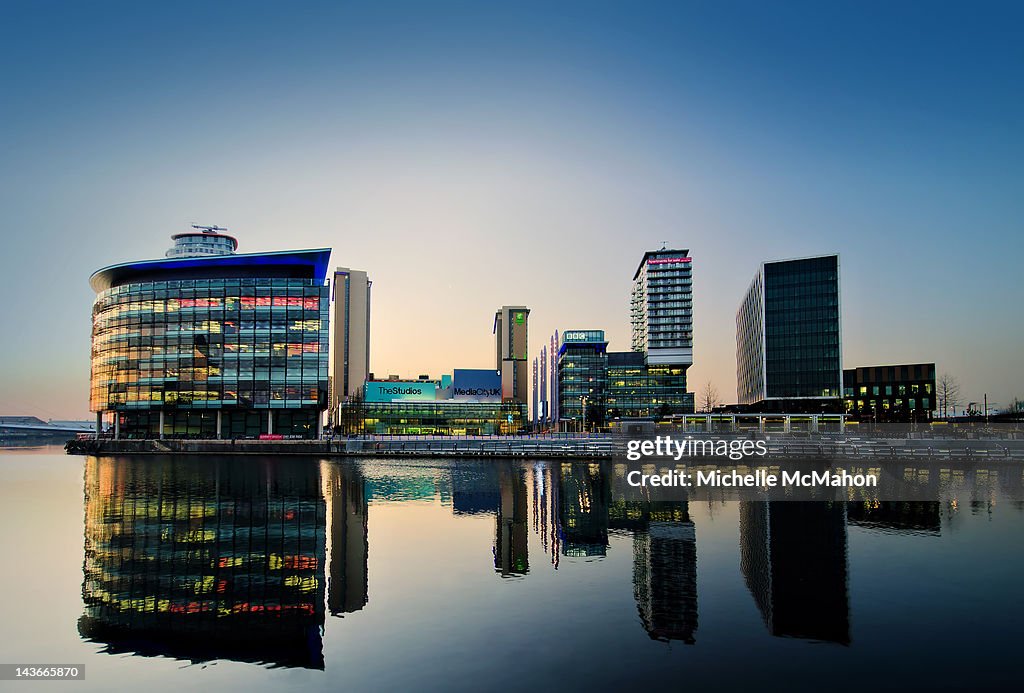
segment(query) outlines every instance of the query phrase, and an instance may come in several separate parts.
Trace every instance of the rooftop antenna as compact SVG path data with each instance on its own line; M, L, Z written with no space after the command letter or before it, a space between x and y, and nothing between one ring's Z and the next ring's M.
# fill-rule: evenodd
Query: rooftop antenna
M661 250L666 250L667 248L667 241L665 240L662 241L662 246Z
M212 226L196 224L192 223L191 226L193 228L201 231L204 233L214 234L220 232L229 230L225 227L220 227L216 225L212 225Z

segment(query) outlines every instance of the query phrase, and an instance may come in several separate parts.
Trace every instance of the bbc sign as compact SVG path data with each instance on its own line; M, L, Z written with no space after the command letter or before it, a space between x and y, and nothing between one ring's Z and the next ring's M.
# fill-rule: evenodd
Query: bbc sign
M562 332L562 343L580 343L605 342L605 334L603 330L571 330Z

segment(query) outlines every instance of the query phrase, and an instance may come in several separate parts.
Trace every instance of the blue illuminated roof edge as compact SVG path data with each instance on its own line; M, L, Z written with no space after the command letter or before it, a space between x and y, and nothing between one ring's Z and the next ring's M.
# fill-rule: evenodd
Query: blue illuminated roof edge
M98 293L112 286L120 270L147 270L184 269L196 267L234 267L250 265L270 265L307 264L312 266L314 279L325 282L332 248L309 249L262 252L203 257L168 258L120 263L99 269L90 276L90 286Z

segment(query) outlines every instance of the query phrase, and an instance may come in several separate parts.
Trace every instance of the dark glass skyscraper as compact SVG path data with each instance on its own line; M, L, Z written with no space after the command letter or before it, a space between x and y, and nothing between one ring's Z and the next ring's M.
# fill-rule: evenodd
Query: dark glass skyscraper
M781 411L839 409L842 390L841 331L838 254L818 257L763 263L753 280L737 313L737 396L739 404L760 406Z
M328 291L325 274L331 249L234 254L238 242L215 229L177 235L169 258L113 265L95 272L89 281L97 294L93 309L90 407L99 417L112 412L115 436L139 438L185 437L220 438L275 434L315 438L327 400L328 338Z

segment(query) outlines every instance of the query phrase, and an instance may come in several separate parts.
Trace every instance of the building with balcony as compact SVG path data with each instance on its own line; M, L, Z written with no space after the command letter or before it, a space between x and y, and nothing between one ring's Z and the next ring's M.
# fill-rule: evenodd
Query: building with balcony
M687 250L662 248L661 250L645 252L634 275L631 302L632 350L643 353L648 364L665 365L670 364L685 368L693 364L692 303L692 261Z

